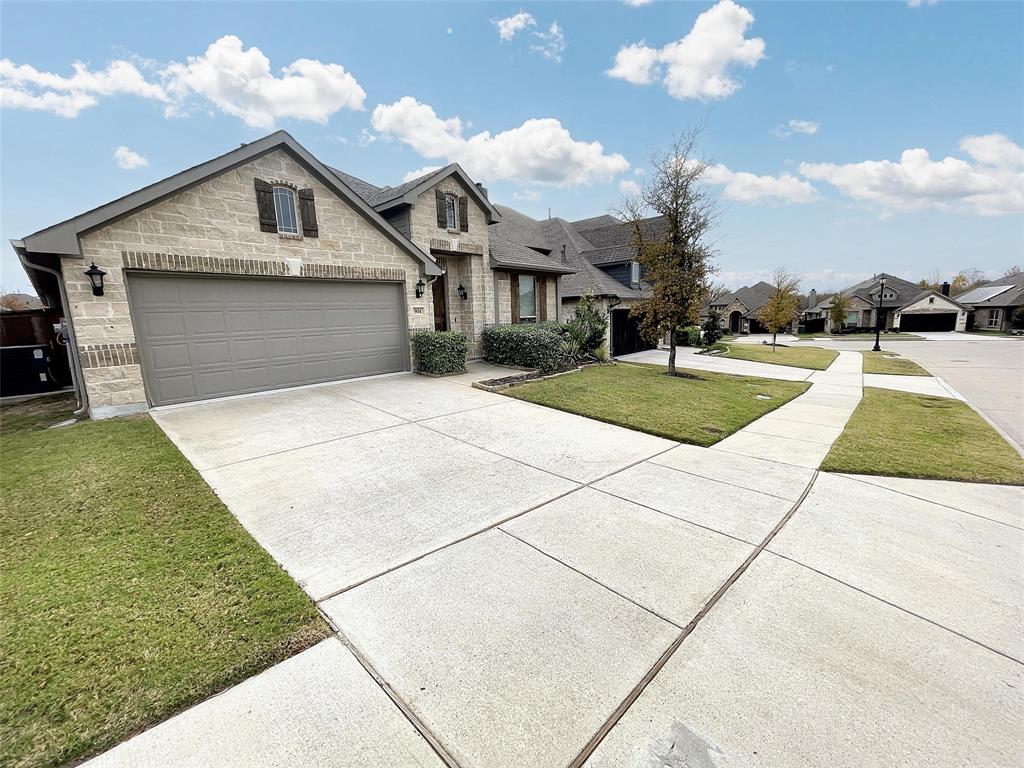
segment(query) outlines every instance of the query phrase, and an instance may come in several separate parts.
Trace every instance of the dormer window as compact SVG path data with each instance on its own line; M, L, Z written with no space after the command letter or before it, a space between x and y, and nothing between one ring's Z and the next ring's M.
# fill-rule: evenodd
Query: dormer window
M631 264L631 285L635 286L639 285L641 276L641 271L639 262L633 261Z
M882 300L888 300L895 299L896 295L894 291L889 290L885 290L882 294Z
M453 195L445 195L445 211L446 225L448 229L453 230L458 229L458 203L457 198Z
M278 232L285 234L298 234L298 230L294 190L286 187L274 186L273 195Z

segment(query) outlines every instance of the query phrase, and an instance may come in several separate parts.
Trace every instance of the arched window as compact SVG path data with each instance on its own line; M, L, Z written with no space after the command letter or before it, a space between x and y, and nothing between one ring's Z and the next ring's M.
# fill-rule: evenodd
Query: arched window
M295 199L295 194L293 190L287 187L274 187L273 193L278 229L278 233L293 234L298 233Z

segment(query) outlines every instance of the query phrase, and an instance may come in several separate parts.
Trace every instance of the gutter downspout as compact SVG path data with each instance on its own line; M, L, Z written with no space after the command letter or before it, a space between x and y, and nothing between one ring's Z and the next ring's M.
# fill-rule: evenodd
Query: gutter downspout
M69 337L69 355L71 362L71 370L78 408L73 412L73 416L80 416L88 411L88 399L84 384L78 351L77 340L73 323L70 318L69 305L62 274L56 270L29 261L24 246L20 247L12 240L12 245L22 264L25 268L51 274L56 278Z

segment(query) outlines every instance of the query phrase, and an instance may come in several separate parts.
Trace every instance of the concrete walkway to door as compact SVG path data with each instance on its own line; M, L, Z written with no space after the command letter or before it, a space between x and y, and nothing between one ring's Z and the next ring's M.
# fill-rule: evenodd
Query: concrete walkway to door
M827 474L795 464L685 445L470 388L469 381L400 375L158 411L153 416L195 463L238 519L306 589L335 627L337 635L98 757L93 766L337 765L448 768L764 764L777 766L1014 764L1024 747L1019 725L1024 715L1024 577L1024 525L1020 489L952 483L897 483ZM858 376L851 366L817 378L819 409L849 397Z

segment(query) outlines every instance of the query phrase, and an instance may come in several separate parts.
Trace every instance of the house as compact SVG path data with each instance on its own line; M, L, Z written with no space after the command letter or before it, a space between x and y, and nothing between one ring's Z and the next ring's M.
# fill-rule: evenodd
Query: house
M623 223L601 217L574 224L557 219L537 221L490 203L487 191L455 163L393 187L378 187L326 165L282 130L12 243L40 297L67 320L72 364L83 405L96 418L158 406L411 369L409 334L422 329L450 329L467 335L470 358L480 357L480 334L487 324L555 320L589 287L609 306L626 306L643 294L641 285L618 283L612 273L634 262L622 249L629 241ZM582 236L593 230L598 243Z
M966 319L966 312L961 316L963 309L949 297L949 287L946 283L941 291L924 290L918 285L886 273L881 273L840 291L851 303L842 327L874 330L877 324L883 329L935 331L961 329ZM804 314L805 319L825 318L826 328L836 331L831 320L830 313L835 293L808 308Z
M752 286L746 286L709 302L701 313L705 318L711 310L719 312L721 328L731 333L760 333L767 332L757 318L758 311L768 302L774 290L773 286L761 280Z
M982 284L956 297L958 302L968 308L967 330L971 328L1006 332L1014 328L1024 327L1024 309L1024 273L1017 272Z

